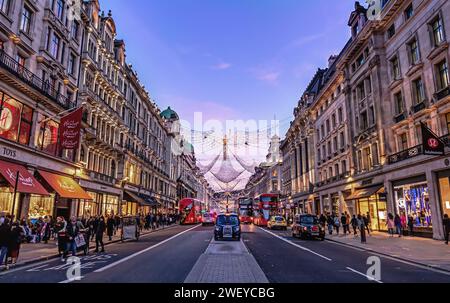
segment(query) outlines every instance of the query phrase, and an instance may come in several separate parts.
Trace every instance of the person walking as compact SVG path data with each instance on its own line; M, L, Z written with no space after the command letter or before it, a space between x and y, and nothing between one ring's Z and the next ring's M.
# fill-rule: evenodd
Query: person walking
M99 246L100 244L102 248L101 253L105 252L103 240L103 237L106 229L106 225L105 218L102 216L101 216L98 221L98 223L95 235L96 245L95 253L98 253L99 251Z
M394 235L394 230L395 226L394 217L390 212L388 215L387 223L386 223L388 230L388 232L391 236L392 238Z
M67 226L67 245L68 243L67 252L71 252L72 256L76 256L77 251L76 238L80 233L81 231L76 217L72 217L69 224Z
M15 222L12 226L11 228L8 247L8 251L7 260L10 258L11 259L11 263L12 265L16 265L20 250L21 245L24 239L24 231L20 226L19 222Z
M343 227L343 231L345 237L347 233L347 218L345 214L343 212L341 218L341 223Z
M340 221L338 216L337 214L334 218L334 224L337 235L339 235L340 223Z
M320 225L323 227L321 228L325 228L327 220L324 214L322 213L319 219Z
M448 245L449 243L450 225L450 220L448 214L445 214L443 220L444 234L445 240L445 244Z
M363 218L365 218L365 223L366 229L368 233L369 237L372 230L372 218L369 212L367 212L366 215L363 215Z
M8 251L8 247L10 240L11 232L9 224L9 219L2 217L4 218L2 223L0 226L0 266L2 266L5 262L5 270L9 270L9 266L7 261Z
M66 254L67 242L67 223L63 217L57 217L57 221L55 224L54 230L55 230L57 236L58 252L59 256L61 259L61 261L64 261L66 257L67 253Z
M400 216L397 214L396 214L394 219L395 229L396 227L396 232L399 236L400 238L402 235L403 231L402 226L402 222Z
M334 221L332 217L332 216L329 215L327 219L327 220L329 235L332 235L333 233L334 225Z
M414 224L415 220L413 216L411 215L408 216L408 221L407 223L409 232L409 236L412 237L414 236Z
M45 215L44 219L41 232L42 240L45 244L48 244L48 241L51 237L51 223L47 215L46 217Z
M358 222L356 215L353 215L353 218L351 219L351 223L353 230L355 238L357 236Z
M363 217L364 216L358 215L358 218L357 218L360 231L361 239L361 243L365 244L366 242L367 244L366 233L366 228L365 221Z
M110 216L109 216L106 225L107 223L107 234L109 238L109 241L112 241L112 237L114 233L115 225L115 221L112 215Z

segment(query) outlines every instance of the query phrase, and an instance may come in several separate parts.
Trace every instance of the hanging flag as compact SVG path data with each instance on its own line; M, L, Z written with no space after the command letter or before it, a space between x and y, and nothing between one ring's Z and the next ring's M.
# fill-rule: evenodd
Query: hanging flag
M83 108L81 107L61 119L59 129L60 145L61 149L74 150L78 148L80 141L81 122L82 120Z
M422 122L421 123L421 128L423 143L423 151L424 155L445 155L445 144L427 125Z

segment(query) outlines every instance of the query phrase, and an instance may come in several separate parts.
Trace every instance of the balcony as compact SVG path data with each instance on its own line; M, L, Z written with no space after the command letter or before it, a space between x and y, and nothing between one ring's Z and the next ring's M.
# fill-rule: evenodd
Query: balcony
M413 158L423 154L423 145L419 145L414 147L400 152L395 154L388 157L388 163L390 164L394 164Z
M436 102L441 100L450 95L450 86L447 86L447 87L441 90L434 94L434 95Z
M425 101L423 101L413 106L412 107L411 109L413 113L417 113L423 110L427 107L427 102Z
M41 93L45 96L54 101L64 109L69 109L74 108L76 104L58 92L48 81L44 81L33 73L24 67L19 64L19 62L14 59L7 54L2 50L0 50L0 67L4 68L25 83L35 89Z
M90 176L92 180L103 182L111 185L115 185L116 183L116 179L108 175L103 174L92 171L90 171Z
M399 123L404 120L406 119L406 115L405 113L401 113L401 114L396 115L393 120L394 120L395 123Z

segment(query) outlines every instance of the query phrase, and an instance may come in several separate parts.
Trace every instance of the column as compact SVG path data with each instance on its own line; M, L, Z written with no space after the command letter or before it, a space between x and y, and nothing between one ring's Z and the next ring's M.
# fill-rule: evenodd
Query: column
M428 169L426 173L430 203L432 214L433 238L439 240L444 240L443 226L442 221L443 216L441 212L441 203L439 195L438 183L438 179L436 174L429 169Z

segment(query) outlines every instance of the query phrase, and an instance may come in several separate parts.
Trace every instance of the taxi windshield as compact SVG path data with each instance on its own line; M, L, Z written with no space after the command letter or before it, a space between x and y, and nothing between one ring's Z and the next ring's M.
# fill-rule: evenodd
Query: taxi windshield
M217 220L217 224L220 225L237 225L239 224L239 220L238 220L237 216L219 216Z

